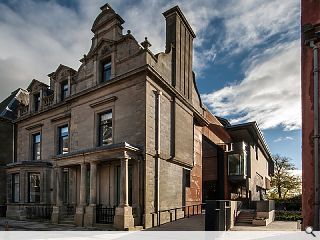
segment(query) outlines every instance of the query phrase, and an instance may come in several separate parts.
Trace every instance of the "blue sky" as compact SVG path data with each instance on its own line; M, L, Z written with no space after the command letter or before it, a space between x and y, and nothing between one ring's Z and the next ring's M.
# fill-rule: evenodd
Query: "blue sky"
M198 87L204 103L216 115L228 118L233 124L250 121L257 121L264 134L272 153L277 153L292 158L297 168L301 170L301 128L300 93L300 1L264 0L202 0L192 1L142 0L138 1L126 0L109 0L108 2L125 21L124 32L129 29L140 43L147 36L152 45L151 49L155 54L165 50L165 24L162 12L175 5L179 5L196 33L197 37L194 42L194 67ZM89 51L92 35L90 29L95 18L106 1L68 0L45 1L35 0L1 0L0 5L0 79L1 83L0 98L4 99L12 91L18 87L26 87L33 78L48 82L47 74L55 70L60 63L70 66L76 69L80 66L79 58Z

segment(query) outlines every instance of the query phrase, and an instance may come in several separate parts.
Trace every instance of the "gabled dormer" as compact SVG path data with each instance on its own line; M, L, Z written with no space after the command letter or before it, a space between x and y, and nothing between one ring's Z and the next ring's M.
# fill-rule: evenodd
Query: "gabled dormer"
M72 80L76 74L78 72L70 67L60 64L56 71L48 75L50 78L50 88L53 89L54 93L54 103L57 103L63 101L70 96L72 92L71 89Z
M94 22L91 30L94 34L93 43L93 47L95 47L99 41L100 39L105 38L111 40L115 40L115 41L121 38L122 36L122 32L123 28L122 25L125 21L113 10L109 4L106 4L100 8L101 12L97 17Z
M43 98L48 96L52 94L51 90L50 90L48 85L35 79L33 79L29 85L27 89L27 90L29 93L29 112L38 112L43 106Z

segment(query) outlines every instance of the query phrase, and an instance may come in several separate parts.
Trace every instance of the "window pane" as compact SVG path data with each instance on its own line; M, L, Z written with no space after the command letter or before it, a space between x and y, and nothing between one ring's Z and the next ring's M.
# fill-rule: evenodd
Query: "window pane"
M19 174L13 174L12 177L13 178L12 185L13 183L12 188L12 194L13 202L19 202Z
M41 151L40 153L41 150L40 143L36 143L38 144L35 144L35 160L41 160Z
M60 135L61 137L66 136L68 136L68 126L63 126L65 127L61 127L60 130Z
M34 97L34 110L37 111L39 110L40 104L40 94L38 93L39 94L35 94Z
M33 160L40 160L41 158L41 137L40 133L33 135Z
M63 137L62 140L62 154L65 154L69 152L69 144L68 137Z
M36 173L29 173L29 202L35 203L39 203L40 201L40 174Z
M110 79L111 77L111 62L106 62L108 63L104 63L103 66L103 76L102 81L106 81Z
M62 83L61 84L61 100L63 101L68 95L68 88L69 90L68 82L66 81Z
M58 154L65 154L69 152L69 131L68 126L64 126L59 128L59 149Z
M243 175L244 173L244 169L243 156L239 154L233 154L228 156L229 171L229 175Z
M99 134L99 142L100 146L102 146L107 145L112 143L112 112L110 111L100 115Z
M102 144L105 145L112 143L112 127L106 126L108 125L103 125L102 128Z

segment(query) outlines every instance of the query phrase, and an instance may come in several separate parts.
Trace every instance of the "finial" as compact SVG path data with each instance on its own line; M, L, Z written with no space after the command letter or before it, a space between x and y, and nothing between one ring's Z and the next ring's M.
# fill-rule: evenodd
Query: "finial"
M148 41L147 37L145 37L145 41L140 44L142 45L144 49L147 49L152 46L150 42Z

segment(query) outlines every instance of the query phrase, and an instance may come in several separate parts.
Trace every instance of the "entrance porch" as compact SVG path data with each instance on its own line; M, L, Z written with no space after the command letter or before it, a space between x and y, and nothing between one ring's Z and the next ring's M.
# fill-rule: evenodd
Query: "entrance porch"
M130 228L141 224L142 219L141 206L142 201L140 188L141 184L141 163L139 153L139 149L133 147L126 143L103 147L91 152L87 151L82 154L69 154L58 159L56 159L55 174L56 203L53 208L52 217L52 222L57 223L62 222L72 215L74 224L81 226L93 226L97 224L108 224L113 223L114 227L121 230Z

